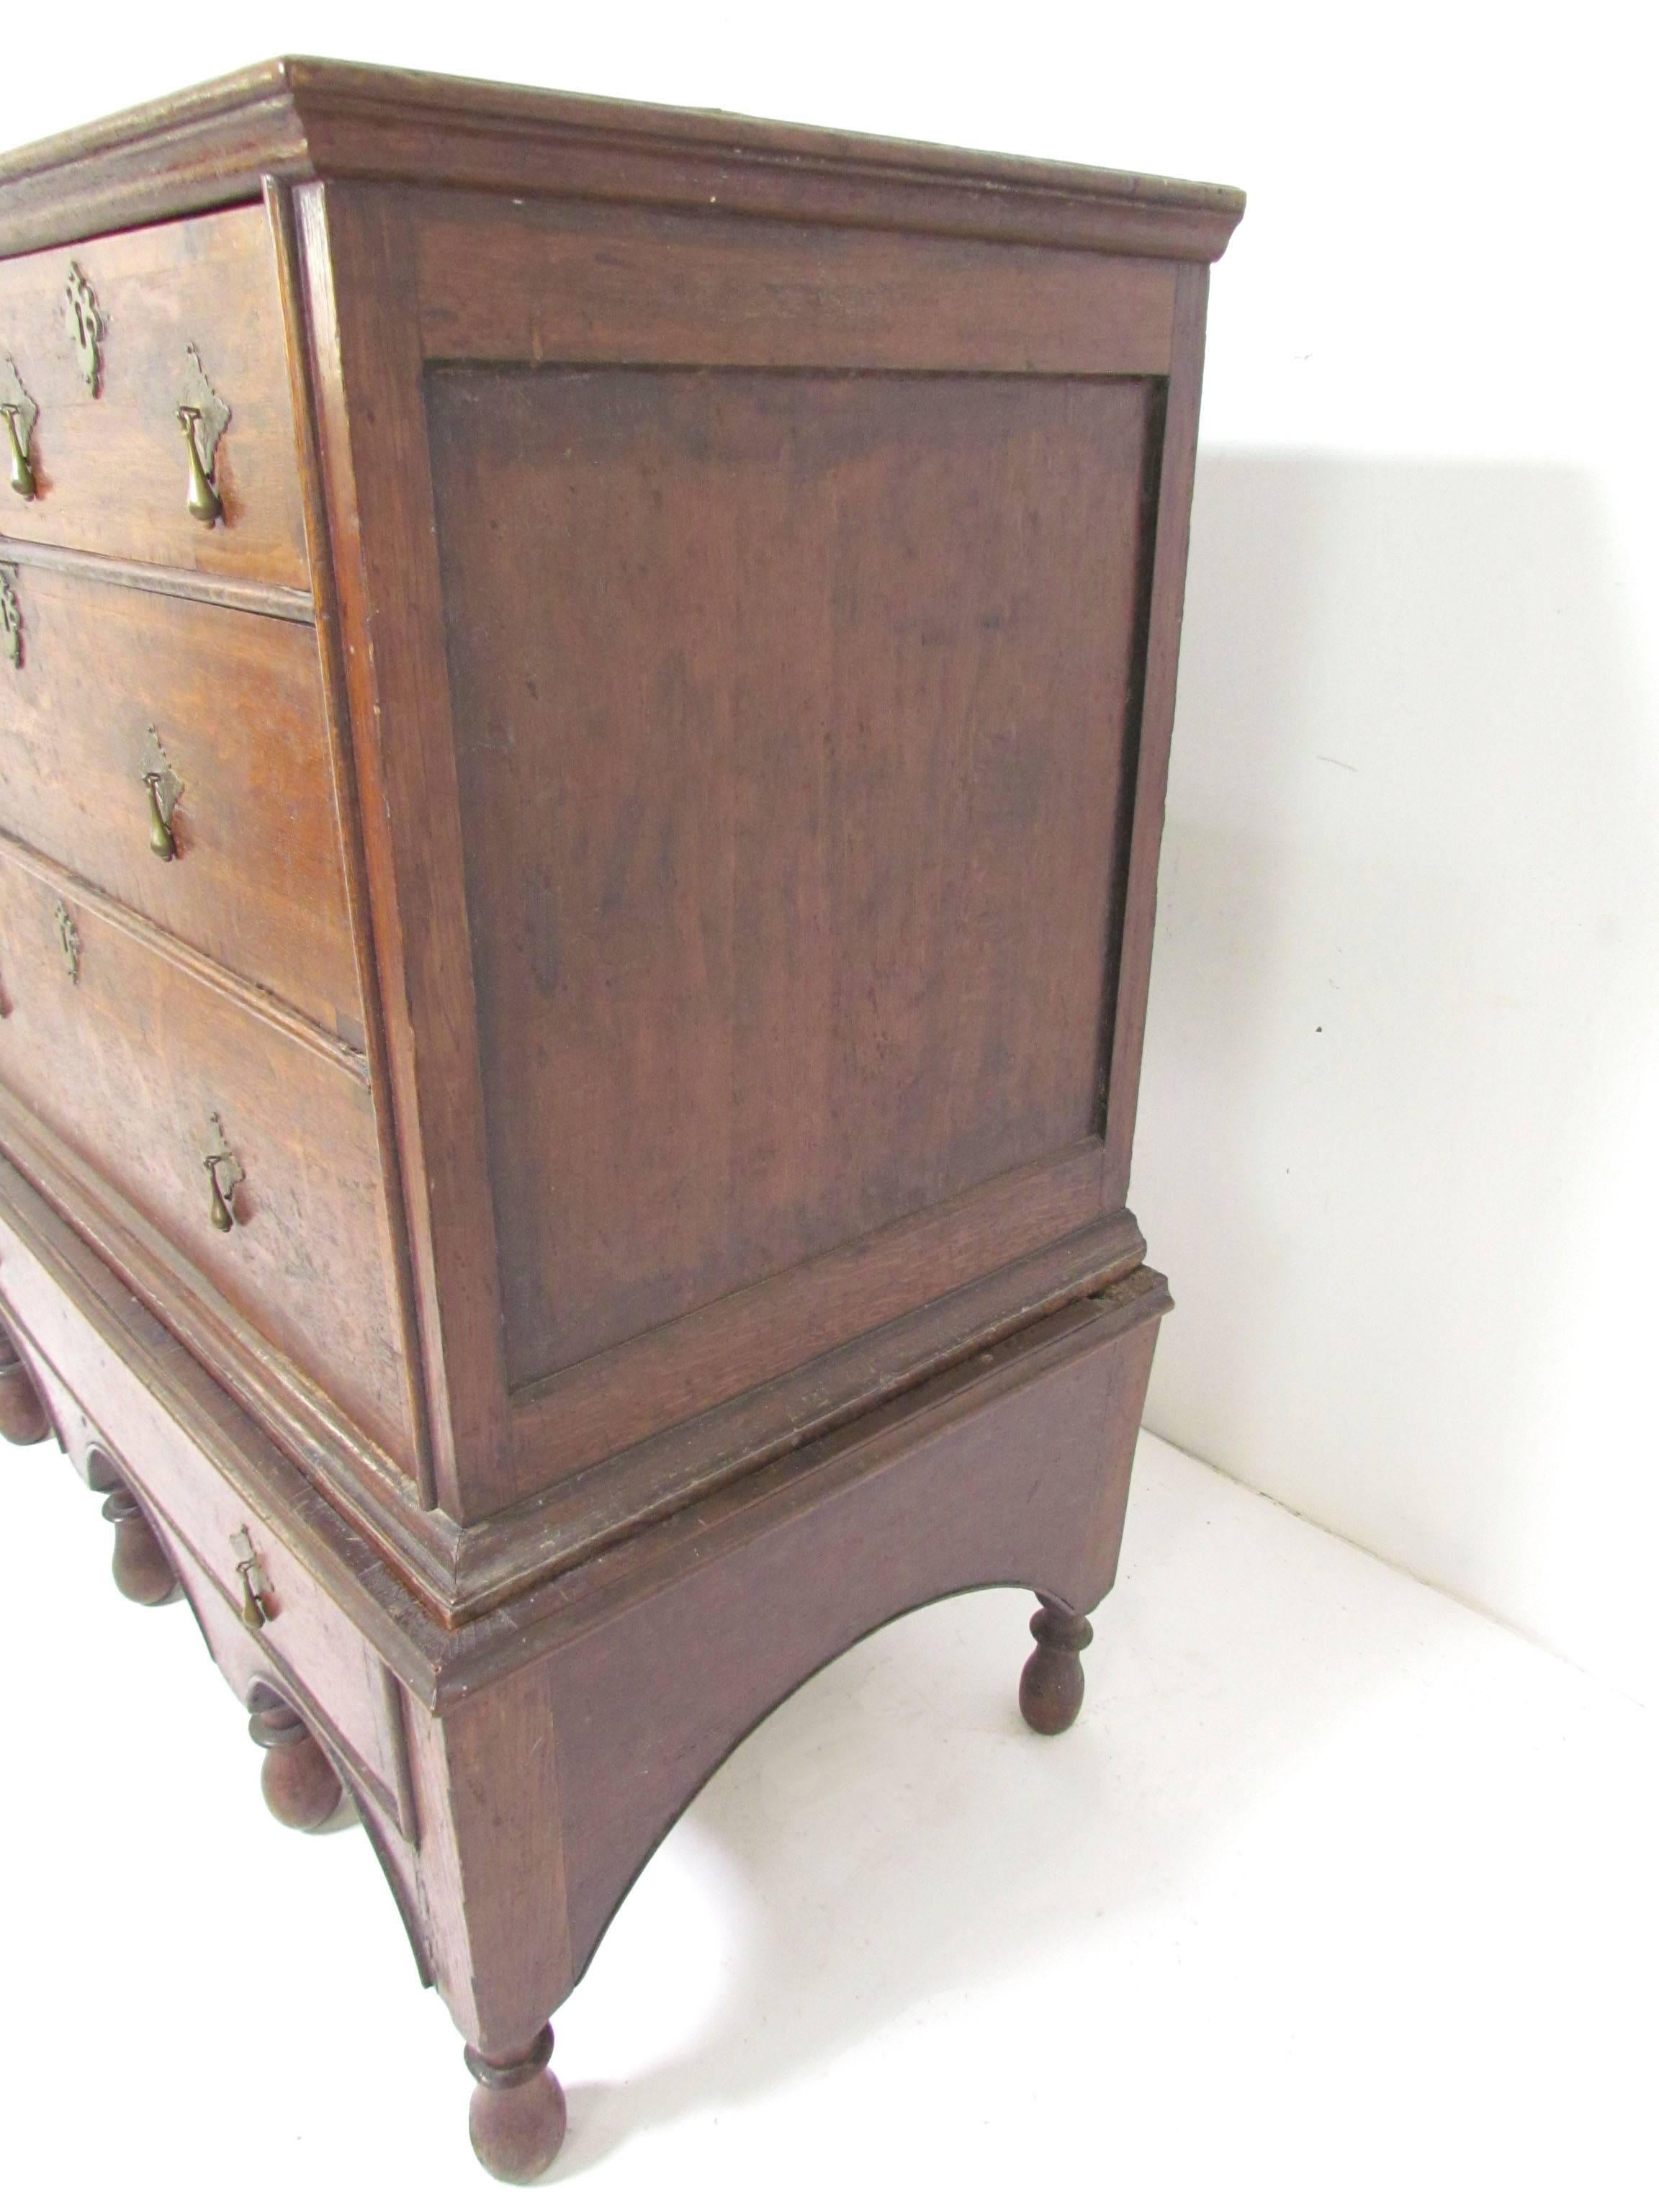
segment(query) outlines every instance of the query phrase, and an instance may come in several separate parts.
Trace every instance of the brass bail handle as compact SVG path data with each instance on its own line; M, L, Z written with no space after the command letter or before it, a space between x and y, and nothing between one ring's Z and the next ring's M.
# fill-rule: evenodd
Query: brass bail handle
M227 1153L214 1153L205 1158L204 1164L210 1176L210 1223L217 1231L228 1234L237 1224L230 1201L240 1176L233 1173L234 1164L232 1156Z
M191 516L210 527L222 520L223 512L222 500L204 465L198 441L198 429L203 410L192 405L182 404L178 409L178 417L187 447L188 463L187 508Z
M153 854L165 863L177 858L177 843L171 824L162 808L160 793L162 777L159 772L149 771L143 776L149 795L149 847Z
M33 500L36 495L35 477L26 446L19 429L20 408L15 404L7 404L0 408L5 420L9 453L9 483L14 492L24 500Z

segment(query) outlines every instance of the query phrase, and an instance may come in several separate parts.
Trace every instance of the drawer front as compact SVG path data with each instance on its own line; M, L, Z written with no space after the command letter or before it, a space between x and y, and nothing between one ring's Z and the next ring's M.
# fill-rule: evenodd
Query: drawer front
M273 244L264 208L252 207L91 240L0 263L0 405L15 404L19 446L26 445L34 495L21 495L0 418L0 531L9 536L118 557L302 588L308 583L295 437ZM222 519L207 525L190 512L191 463L179 410L190 404L211 424L216 401L230 411L212 459L211 480L222 505ZM76 271L90 289L99 324L95 391L88 381L88 360L71 332L70 287Z
M88 580L21 562L5 571L18 620L19 661L0 658L0 815L6 830L226 966L361 1047L362 1028L315 632L310 626ZM176 857L166 860L153 849L149 773L153 773Z
M251 1506L208 1455L119 1361L74 1306L48 1287L16 1322L26 1328L35 1355L31 1364L65 1450L95 1488L118 1479L139 1496L184 1583L214 1656L234 1687L245 1698L253 1681L290 1682L351 1755L359 1777L407 1834L411 1828L406 1748L398 1686L363 1636L258 1510ZM238 1557L252 1550L264 1620L256 1632L243 1626ZM0 1232L0 1258L9 1279L29 1272Z
M360 1061L296 1022L285 1028L256 1011L247 998L182 966L137 923L4 853L0 863L0 1082L84 1160L275 1347L313 1380L360 1428L406 1468L410 1463L410 1422L405 1376L396 1354L394 1279L373 1108ZM209 1158L230 1155L216 1170L234 1225L217 1227Z

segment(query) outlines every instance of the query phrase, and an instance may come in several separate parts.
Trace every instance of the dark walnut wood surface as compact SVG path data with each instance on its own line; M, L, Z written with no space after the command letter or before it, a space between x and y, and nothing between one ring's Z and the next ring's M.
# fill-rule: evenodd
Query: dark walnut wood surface
M1127 1206L1179 629L1208 277L1243 204L1224 189L324 63L283 60L0 160L0 1434L59 1443L105 1504L118 1589L148 1607L184 1596L249 1718L272 1813L301 1830L360 1814L428 1978L465 2037L477 2155L508 2179L539 2172L565 2130L548 2023L646 1857L719 1760L805 1675L895 1614L964 1588L1012 1582L1038 1596L1018 1709L1043 1734L1076 1717L1091 1610L1111 1585L1163 1285Z

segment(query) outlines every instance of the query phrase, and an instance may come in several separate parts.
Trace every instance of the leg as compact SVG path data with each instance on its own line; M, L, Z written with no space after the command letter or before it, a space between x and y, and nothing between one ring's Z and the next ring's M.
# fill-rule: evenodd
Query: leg
M0 1436L15 1445L24 1446L45 1440L51 1433L51 1421L10 1336L0 1328Z
M261 1777L262 1791L270 1813L285 1826L313 1832L325 1824L339 1807L343 1792L336 1771L299 1714L274 1692L259 1684L252 1692L249 1735L264 1752Z
M1027 1724L1038 1733L1052 1735L1066 1731L1078 1717L1084 1695L1085 1676L1080 1655L1092 1640L1093 1630L1088 1619L1044 1601L1030 1625L1036 1646L1023 1670L1019 1688L1020 1710Z
M469 2045L465 2051L465 2063L476 2082L470 2107L469 2131L475 2154L486 2170L497 2179L511 2182L530 2182L547 2169L561 2145L566 2129L566 2103L562 2086L548 2065L555 2040L549 2024L520 2059L503 2062L490 2061Z
M116 1532L111 1571L118 1590L133 1602L152 1607L165 1604L179 1593L175 1574L137 1498L124 1485L117 1484L107 1493L101 1510Z

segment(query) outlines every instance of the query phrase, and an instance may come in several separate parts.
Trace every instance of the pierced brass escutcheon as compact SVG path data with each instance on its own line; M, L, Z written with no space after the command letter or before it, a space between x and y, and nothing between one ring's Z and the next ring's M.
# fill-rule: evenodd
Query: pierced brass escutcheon
M64 968L71 982L78 984L81 967L81 942L78 930L73 918L62 900L54 901L53 914L54 926Z
M209 528L222 520L223 504L213 477L219 443L231 418L231 411L215 390L208 378L198 349L192 343L185 348L187 368L176 413L186 445L188 466L187 511Z
M209 1118L217 1146L204 1157L203 1164L209 1176L210 1188L210 1223L216 1231L228 1234L237 1224L233 1203L234 1190L246 1179L239 1162L228 1146L221 1115L216 1111Z
M9 453L9 483L15 494L27 501L36 496L36 482L31 457L32 440L40 410L22 384L15 360L9 353L0 358L0 416L4 418Z
M236 1573L241 1586L240 1617L245 1626L255 1632L263 1627L271 1617L267 1601L273 1593L260 1565L249 1529L245 1525L234 1534L231 1540Z
M100 341L106 327L92 285L77 263L70 262L65 289L65 320L88 394L94 398L100 395L101 379Z
M21 611L16 592L16 571L0 566L0 655L15 669L21 668L23 659L23 625Z

